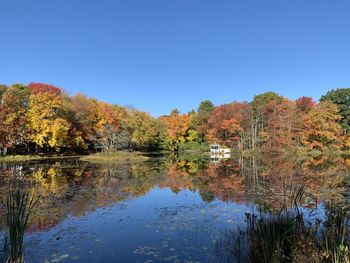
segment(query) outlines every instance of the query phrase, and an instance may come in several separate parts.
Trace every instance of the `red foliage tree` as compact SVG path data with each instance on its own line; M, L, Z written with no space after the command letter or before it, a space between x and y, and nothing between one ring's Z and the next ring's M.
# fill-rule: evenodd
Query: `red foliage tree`
M242 125L244 120L244 116L243 111L249 106L245 103L241 103L236 102L229 104L225 104L215 108L212 113L208 120L209 131L208 136L208 141L214 141L225 144L229 146L234 146L240 140L242 131L243 131Z
M55 95L59 95L62 93L62 89L59 88L49 84L41 83L30 83L28 86L29 89L31 93L37 95L35 94L42 93L49 93Z
M307 112L312 109L315 105L315 103L311 97L306 97L304 96L299 98L295 101L297 109L303 112Z

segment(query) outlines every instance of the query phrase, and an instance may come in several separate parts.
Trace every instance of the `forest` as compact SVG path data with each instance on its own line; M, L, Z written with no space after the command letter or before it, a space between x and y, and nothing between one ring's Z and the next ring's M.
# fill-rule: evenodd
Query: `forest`
M209 100L202 101L197 109L186 113L181 113L175 108L170 114L156 117L139 110L99 101L81 94L69 95L61 88L46 83L30 83L29 85L15 84L8 86L0 84L0 154L5 155L38 153L42 154L57 153L86 153L102 151L131 150L144 151L167 151L208 150L208 143L216 142L227 146L238 151L296 152L301 151L305 152L314 151L321 152L348 151L350 147L350 89L344 88L329 91L316 102L310 97L300 97L294 101L273 92L256 95L251 102L234 102L216 106Z

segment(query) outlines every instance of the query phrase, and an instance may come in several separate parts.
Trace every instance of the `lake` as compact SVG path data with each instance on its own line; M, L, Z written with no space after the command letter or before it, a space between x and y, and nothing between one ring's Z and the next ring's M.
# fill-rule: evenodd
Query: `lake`
M323 217L325 200L344 201L348 195L348 179L350 159L339 157L328 157L308 158L301 160L293 156L286 157L274 156L243 157L239 156L224 160L214 158L189 156L163 156L147 162L130 164L110 163L98 164L83 162L77 159L34 161L17 164L0 164L0 187L1 198L4 203L10 190L15 188L19 183L26 186L29 192L40 198L35 208L24 242L26 262L199 262L230 262L232 259L222 241L227 237L227 233L245 225L246 213L252 213L266 209L279 209L286 201L292 185L305 185L305 194L302 200L302 209ZM0 205L0 225L3 237L6 227L6 222L4 205Z

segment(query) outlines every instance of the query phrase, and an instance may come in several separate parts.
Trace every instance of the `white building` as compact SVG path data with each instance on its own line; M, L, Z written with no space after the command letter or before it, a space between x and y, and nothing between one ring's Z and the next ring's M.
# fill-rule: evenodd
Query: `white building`
M231 157L231 150L227 147L223 147L218 144L215 143L210 145L210 152L211 162L214 163L219 163L224 160L230 159Z
M214 144L216 143L210 145L210 152L213 154L230 154L231 152L231 150L229 148L223 147L218 144Z

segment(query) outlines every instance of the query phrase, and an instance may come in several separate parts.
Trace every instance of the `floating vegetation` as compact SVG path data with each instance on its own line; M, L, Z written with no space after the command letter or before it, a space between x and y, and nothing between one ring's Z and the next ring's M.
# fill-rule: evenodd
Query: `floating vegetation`
M57 257L50 262L55 263L62 261L64 259L69 258L69 255L67 254L63 254Z

